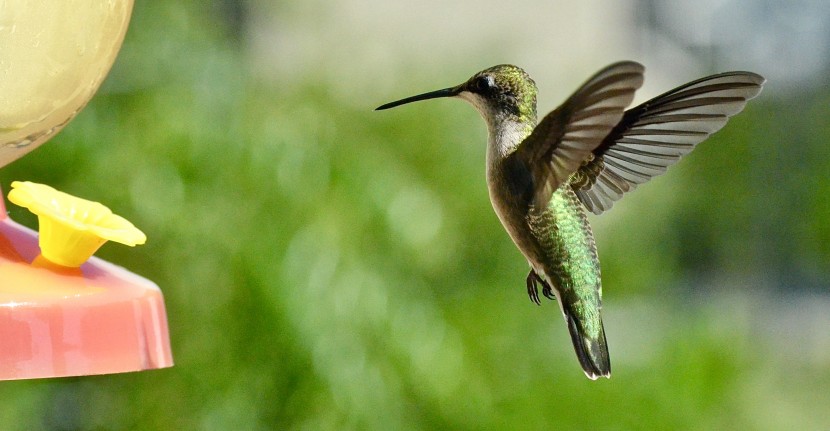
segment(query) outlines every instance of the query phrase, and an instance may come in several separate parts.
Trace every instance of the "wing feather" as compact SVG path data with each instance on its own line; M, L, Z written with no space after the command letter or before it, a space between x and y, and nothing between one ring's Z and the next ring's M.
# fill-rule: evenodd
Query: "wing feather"
M596 215L607 210L626 193L652 178L663 173L683 156L692 151L695 146L723 127L730 117L742 111L748 101L758 95L762 89L765 79L759 75L749 72L728 72L699 79L665 93L625 112L620 121L592 152L593 158L583 165L572 179L571 184L582 203Z
M545 116L531 134L520 145L515 153L530 169L536 189L533 203L536 208L546 207L552 193L563 184L588 160L592 157L592 153L621 120L625 109L632 101L636 90L642 85L644 67L638 63L629 61L612 64L595 74L558 108Z

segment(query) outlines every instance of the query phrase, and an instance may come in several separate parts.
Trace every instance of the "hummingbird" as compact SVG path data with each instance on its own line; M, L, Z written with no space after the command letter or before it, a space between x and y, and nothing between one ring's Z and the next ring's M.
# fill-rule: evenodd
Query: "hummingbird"
M479 72L459 85L413 96L379 106L376 110L384 110L412 102L436 98L453 97L468 101L481 114L487 126L486 177L490 201L499 220L530 266L525 285L532 302L540 306L539 286L545 298L557 301L569 331L578 360L588 378L610 377L611 368L602 316L602 291L599 259L587 212L598 215L610 209L616 200L653 177L659 175L723 126L762 90L766 78L751 72L736 71L712 75L687 83L627 110L644 79L644 66L631 60L609 65L592 76L558 107L537 122L537 86L522 68L507 64L494 66Z

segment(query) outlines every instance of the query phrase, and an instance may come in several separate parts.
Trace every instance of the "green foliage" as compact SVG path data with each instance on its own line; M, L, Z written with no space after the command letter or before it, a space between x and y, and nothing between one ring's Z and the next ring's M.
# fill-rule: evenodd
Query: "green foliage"
M119 375L4 383L0 415L3 429L732 429L826 428L830 364L825 327L801 306L781 302L779 278L826 286L830 234L826 95L807 102L808 109L794 113L785 100L756 103L668 174L622 200L609 214L595 219L605 281L605 312L614 378L591 383L580 371L556 303L533 306L524 293L526 264L507 238L489 206L484 179L484 129L474 110L447 102L381 113L370 111L380 100L341 101L330 96L330 89L311 80L298 85L275 87L252 78L244 52L225 36L219 20L208 11L174 2L138 2L127 41L104 89L61 134L36 152L0 171L4 191L14 179L42 182L78 196L103 202L148 233L148 245L134 249L108 245L98 254L156 282L165 293L176 366L165 370ZM11 217L34 227L35 221L18 208L10 207Z

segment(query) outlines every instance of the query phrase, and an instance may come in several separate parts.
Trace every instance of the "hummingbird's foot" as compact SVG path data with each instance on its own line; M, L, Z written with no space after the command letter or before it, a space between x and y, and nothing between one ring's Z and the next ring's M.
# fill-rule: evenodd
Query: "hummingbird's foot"
M527 291L531 301L537 305L541 305L540 298L539 300L537 281L542 281L534 271L535 270L531 269L526 279Z
M549 283L543 279L531 268L526 280L527 286L527 291L531 301L539 305L541 305L538 293L538 284L542 284L542 292L545 297L551 300L556 300L556 297Z
M528 294L531 300L538 305L541 305L538 293L538 284L542 284L542 292L545 297L551 300L556 300L556 297L549 283L543 279L531 268L526 280Z

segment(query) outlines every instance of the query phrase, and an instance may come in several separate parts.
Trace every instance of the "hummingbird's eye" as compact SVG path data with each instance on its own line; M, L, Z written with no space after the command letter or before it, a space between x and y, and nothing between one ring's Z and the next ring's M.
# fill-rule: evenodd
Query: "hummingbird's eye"
M474 90L479 93L484 94L491 92L495 85L493 77L488 75L482 75L476 79L473 83Z

